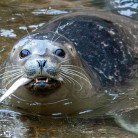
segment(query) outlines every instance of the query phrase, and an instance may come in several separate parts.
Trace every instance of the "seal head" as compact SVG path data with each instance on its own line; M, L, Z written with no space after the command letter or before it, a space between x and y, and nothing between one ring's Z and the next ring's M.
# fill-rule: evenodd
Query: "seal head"
M65 64L74 62L73 60L76 56L76 51L70 42L64 37L57 33L49 32L36 32L28 36L24 37L21 41L17 42L17 43L12 50L10 58L10 62L15 65L22 68L21 69L22 75L30 79L32 79L32 81L27 84L26 88L31 90L32 91L37 91L41 90L42 91L46 91L46 89L56 89L61 86L63 80L62 76L64 75L60 72L62 72L63 66ZM76 65L78 64L77 62Z

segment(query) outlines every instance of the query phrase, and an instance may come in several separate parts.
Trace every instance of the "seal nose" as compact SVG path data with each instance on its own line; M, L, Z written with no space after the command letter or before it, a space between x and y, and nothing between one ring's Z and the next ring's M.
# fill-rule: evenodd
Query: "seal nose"
M47 61L45 60L37 60L39 66L41 70L42 70L42 69L45 65Z

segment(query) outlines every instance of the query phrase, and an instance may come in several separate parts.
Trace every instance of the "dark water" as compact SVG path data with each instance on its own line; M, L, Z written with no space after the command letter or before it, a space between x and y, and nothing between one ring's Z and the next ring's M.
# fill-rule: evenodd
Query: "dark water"
M109 1L105 0L48 0L10 0L6 1L4 0L0 0L0 53L1 51L0 58L0 62L5 59L14 43L24 35L32 31L41 26L46 22L55 17L61 14L64 14L77 9L104 9L131 18L134 20L138 20L138 1L126 0L113 0ZM0 105L0 138L67 138L74 138L72 137L81 138L135 138L136 136L127 132L121 128L115 123L113 119L83 119L71 118L67 117L63 119L48 118L43 116L36 116L24 113L23 111L18 110L11 107L7 107L6 105Z

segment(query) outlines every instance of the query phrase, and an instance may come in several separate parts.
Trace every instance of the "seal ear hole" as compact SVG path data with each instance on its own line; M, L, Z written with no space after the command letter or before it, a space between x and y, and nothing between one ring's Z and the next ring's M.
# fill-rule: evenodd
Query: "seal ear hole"
M13 48L13 52L15 52L15 48Z
M71 50L72 54L75 54L75 49L71 47L70 48L70 52Z
M74 54L75 49L71 46L69 45L67 45L71 52Z
M65 51L62 49L58 49L55 51L55 55L56 55L63 58L65 57Z
M28 50L27 49L23 49L19 54L19 55L21 59L26 57L32 53Z
M73 50L74 49L70 48L71 52L73 52Z

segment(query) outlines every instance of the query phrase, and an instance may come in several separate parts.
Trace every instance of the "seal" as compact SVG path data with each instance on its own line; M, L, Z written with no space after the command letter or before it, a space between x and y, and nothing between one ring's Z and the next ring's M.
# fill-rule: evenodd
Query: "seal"
M24 37L17 42L12 49L8 60L5 67L0 70L4 71L1 75L3 79L3 86L6 86L8 89L0 99L1 102L5 102L11 105L25 110L34 114L40 114L56 116L67 115L77 115L81 116L85 114L90 117L97 116L112 115L117 118L125 112L130 112L128 111L136 109L138 104L136 95L137 81L136 72L137 74L138 52L137 30L138 29L137 22L133 22L129 19L108 13L84 11L82 12L77 12L68 14L54 19L36 31Z

